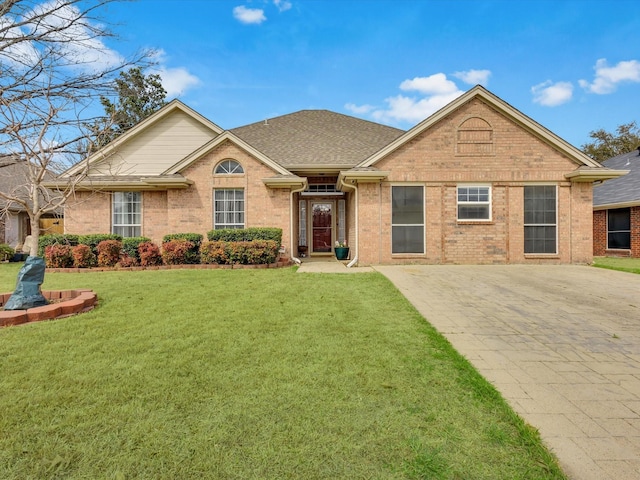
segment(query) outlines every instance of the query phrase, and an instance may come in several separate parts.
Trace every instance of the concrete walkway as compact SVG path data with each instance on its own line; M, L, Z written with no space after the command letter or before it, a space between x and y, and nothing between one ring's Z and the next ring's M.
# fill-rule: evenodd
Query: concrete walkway
M501 393L518 414L538 429L545 443L556 455L569 478L575 480L640 480L640 276L584 266L510 266L382 266L374 268L389 278L431 324L441 332Z

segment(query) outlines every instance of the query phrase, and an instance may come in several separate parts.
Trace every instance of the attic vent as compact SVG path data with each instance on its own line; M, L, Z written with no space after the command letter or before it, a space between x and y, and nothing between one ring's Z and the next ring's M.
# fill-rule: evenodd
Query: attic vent
M466 120L458 127L457 138L456 153L460 155L491 155L494 153L493 138L493 130L490 124L481 118L473 117Z

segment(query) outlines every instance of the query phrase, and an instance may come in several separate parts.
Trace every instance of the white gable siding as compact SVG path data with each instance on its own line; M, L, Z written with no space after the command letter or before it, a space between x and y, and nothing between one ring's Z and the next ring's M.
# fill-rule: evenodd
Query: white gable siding
M104 175L156 175L160 174L204 144L217 136L215 132L191 117L180 111L175 111L139 133L119 147L106 161L100 162L91 168L91 174Z

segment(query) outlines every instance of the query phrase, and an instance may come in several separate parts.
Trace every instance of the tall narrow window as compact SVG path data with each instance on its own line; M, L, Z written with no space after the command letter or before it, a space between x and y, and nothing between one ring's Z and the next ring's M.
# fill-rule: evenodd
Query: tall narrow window
M338 223L337 236L336 240L343 242L347 240L346 235L346 222L345 201L343 198L338 201Z
M136 237L141 236L141 192L114 192L112 198L112 233L120 235L123 237Z
M550 185L540 185L536 186L524 186L524 254L557 254L557 213L556 186Z
M306 200L300 200L299 203L299 246L307 246L307 204Z
M491 186L457 186L458 220L479 220L491 220Z
M237 229L244 228L244 190L240 189L216 189L214 192L214 229Z
M612 249L631 249L631 212L630 208L621 208L619 209L610 209L607 213L607 248Z
M413 253L420 254L424 253L424 190L422 186L392 186L392 253Z

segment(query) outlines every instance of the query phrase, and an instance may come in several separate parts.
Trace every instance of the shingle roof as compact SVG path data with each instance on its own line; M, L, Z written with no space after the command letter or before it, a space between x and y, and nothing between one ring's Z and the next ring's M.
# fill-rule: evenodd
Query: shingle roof
M13 157L6 155L0 155L0 191L15 196L19 198L28 200L28 204L30 205L28 189L29 183L28 167L24 162L18 161ZM24 210L23 206L14 202L9 202L3 198L0 198L0 209L7 209L15 212L19 212ZM54 192L50 192L53 199L59 196ZM47 172L46 179L50 179L54 176ZM41 197L41 205L45 198Z
M287 169L328 165L349 168L359 163L404 133L402 130L325 110L304 110L301 111L236 128L229 130L234 134Z
M618 178L607 181L600 185L594 186L594 197L593 202L594 206L616 204L630 204L636 202L640 204L640 150L633 150L633 151L613 157L602 162L603 165L611 169L624 170L629 170L628 174Z

